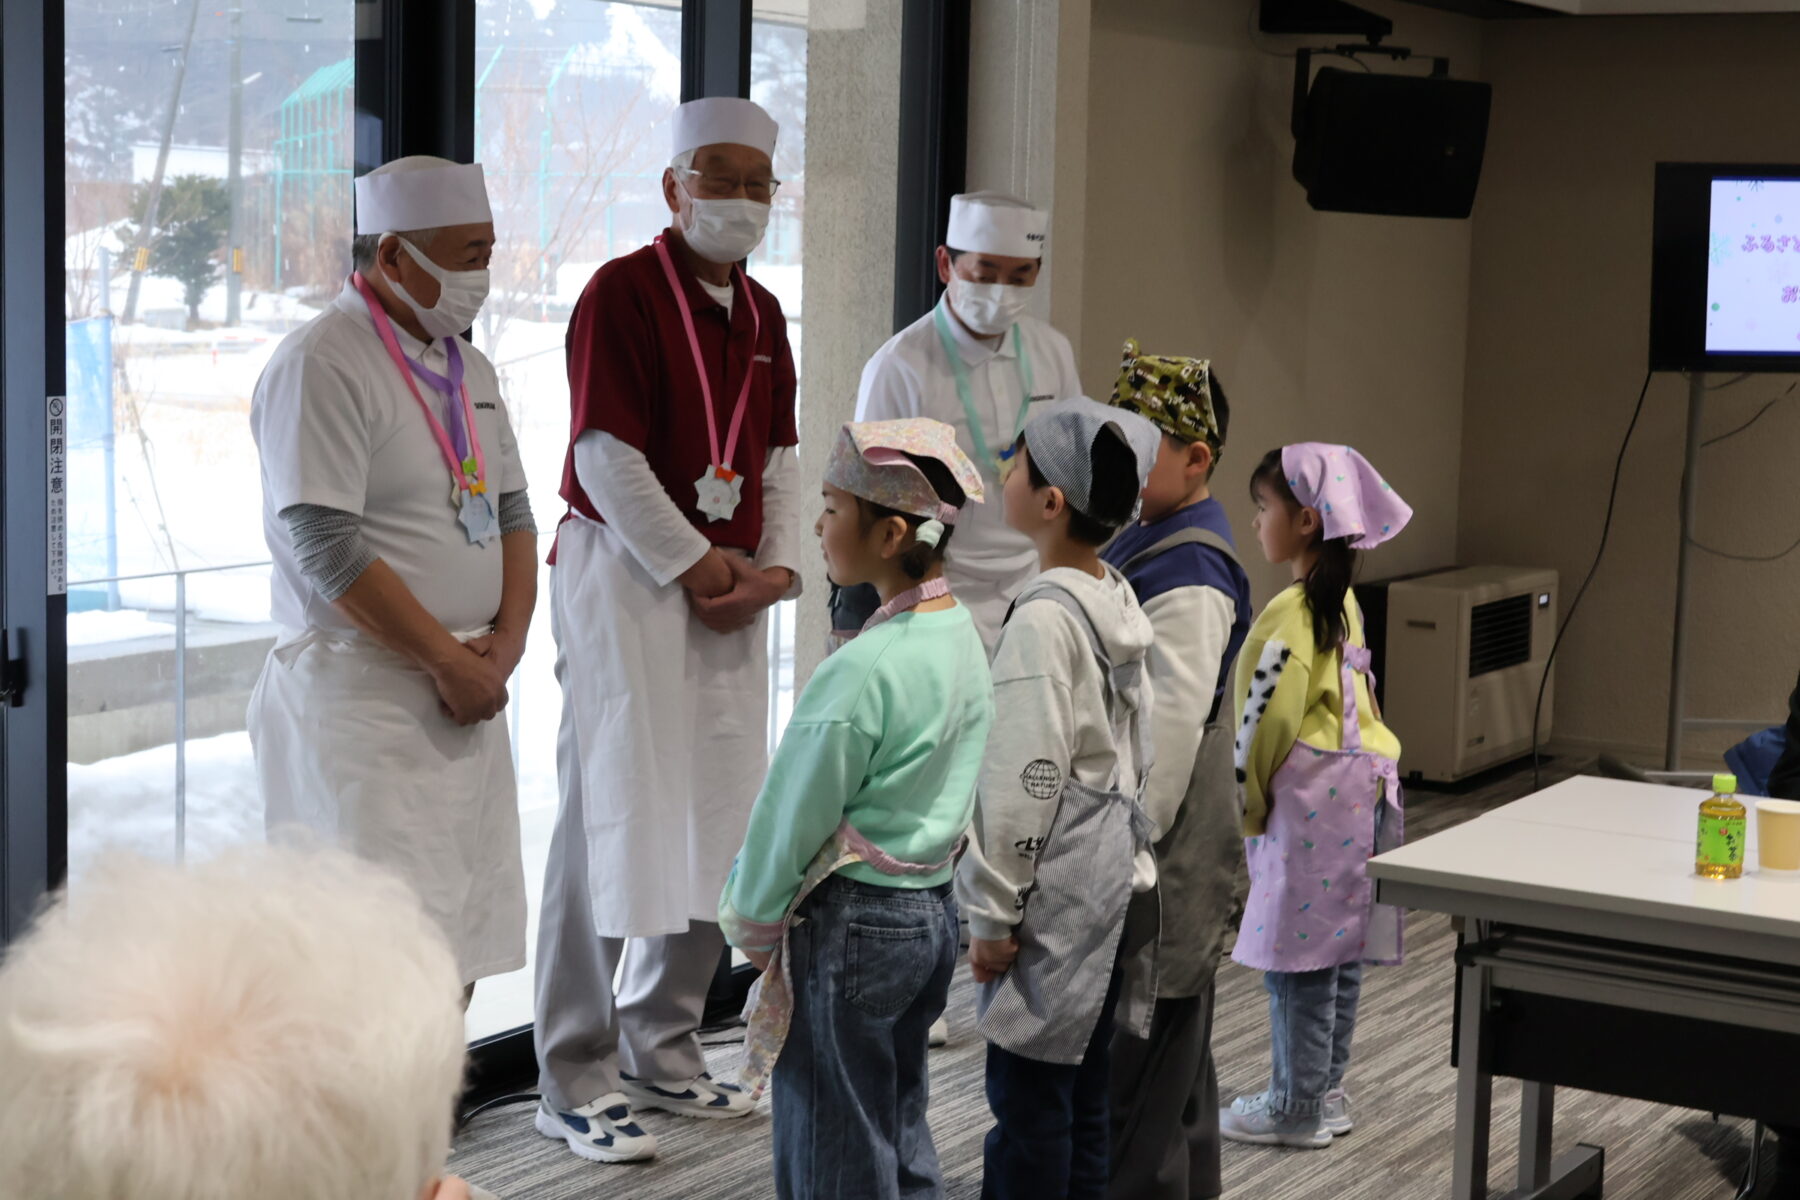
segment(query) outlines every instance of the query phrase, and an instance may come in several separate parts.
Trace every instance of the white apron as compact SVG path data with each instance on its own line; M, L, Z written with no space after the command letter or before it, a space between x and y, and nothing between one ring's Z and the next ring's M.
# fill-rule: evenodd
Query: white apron
M595 933L602 937L650 937L686 932L691 921L716 922L719 896L741 844L767 766L769 682L766 615L740 632L720 636L699 623L680 584L658 586L609 527L574 516L561 526L550 588L565 731L573 736L574 764L558 764L564 799L578 785L585 825Z
M269 832L295 824L397 873L412 886L451 942L464 983L524 967L526 908L515 778L505 717L461 727L440 712L437 690L427 673L369 639L314 631L285 633L272 650L250 700L248 723Z

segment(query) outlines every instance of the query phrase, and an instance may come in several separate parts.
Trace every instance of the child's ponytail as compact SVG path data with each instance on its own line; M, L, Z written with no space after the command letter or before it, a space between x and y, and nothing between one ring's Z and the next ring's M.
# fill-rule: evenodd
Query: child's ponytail
M1311 616L1317 648L1322 652L1344 645L1348 637L1345 613L1347 595L1354 578L1358 554L1344 538L1324 539L1322 531L1314 537L1318 553L1314 563L1302 582L1303 595ZM1277 496L1296 509L1302 507L1287 479L1282 460L1282 451L1278 448L1266 454L1251 476L1251 494L1254 499L1259 487L1267 494Z
M1353 580L1358 551L1351 548L1346 538L1318 541L1319 554L1303 582L1303 593L1312 617L1318 650L1325 651L1344 644L1348 637L1345 612L1346 597Z
M896 560L908 577L916 581L922 580L932 567L944 561L955 526L945 525L936 545L916 540ZM950 468L935 458L907 453L906 457L921 471L943 502L957 508L963 507L967 500L965 491L956 480ZM896 516L904 521L915 534L926 518L887 507L858 496L857 500L862 514L861 525L865 533L881 520Z

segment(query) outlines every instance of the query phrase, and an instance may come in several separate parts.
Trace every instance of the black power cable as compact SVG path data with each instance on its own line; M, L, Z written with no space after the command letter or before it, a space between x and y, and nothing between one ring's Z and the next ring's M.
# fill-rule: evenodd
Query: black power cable
M1533 791L1541 790L1541 765L1539 732L1541 713L1549 675L1564 636L1601 564L1609 539L1625 456L1642 413L1652 374L1647 372L1626 431L1616 457L1599 544L1588 572L1563 616L1546 661L1534 709L1532 731Z
M1795 540L1784 549L1773 554L1764 555L1744 554L1725 551L1708 545L1690 536L1688 542L1695 548L1705 553L1728 560L1749 563L1766 563L1780 560L1800 549L1800 539Z
M1799 380L1787 389L1767 402L1748 420L1731 430L1707 439L1701 443L1701 448L1707 448L1744 432L1754 425L1776 405L1793 393L1800 384Z

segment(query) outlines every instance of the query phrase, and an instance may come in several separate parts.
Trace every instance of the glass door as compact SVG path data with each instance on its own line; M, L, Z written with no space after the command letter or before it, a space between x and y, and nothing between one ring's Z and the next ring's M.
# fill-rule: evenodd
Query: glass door
M180 860L262 836L262 815L244 721L248 697L273 639L257 458L248 419L252 388L281 338L322 311L348 272L354 116L355 4L348 0L66 0L65 8L64 307L68 385L67 481L69 869L76 886L99 852L114 847Z

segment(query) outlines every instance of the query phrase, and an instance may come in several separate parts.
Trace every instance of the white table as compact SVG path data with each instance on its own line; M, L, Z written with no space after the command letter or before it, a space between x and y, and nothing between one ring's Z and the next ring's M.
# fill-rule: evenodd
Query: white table
M1700 791L1578 777L1372 860L1370 868L1381 902L1449 914L1464 920L1464 939L1457 956L1459 997L1456 1039L1459 1074L1453 1200L1485 1200L1492 1079L1497 1074L1525 1079L1517 1200L1560 1200L1601 1195L1604 1154L1586 1145L1552 1163L1550 1152L1554 1088L1558 1083L1742 1115L1790 1120L1800 1101L1776 1097L1765 1112L1733 1107L1736 1101L1759 1104L1758 1088L1776 1094L1768 1075L1780 1064L1800 1063L1800 878L1758 872L1753 809L1745 877L1730 881L1703 880L1692 871ZM1692 1046L1697 1030L1737 1053L1777 1050L1776 1058L1701 1070L1706 1048ZM1623 1046L1628 1028L1643 1039Z

